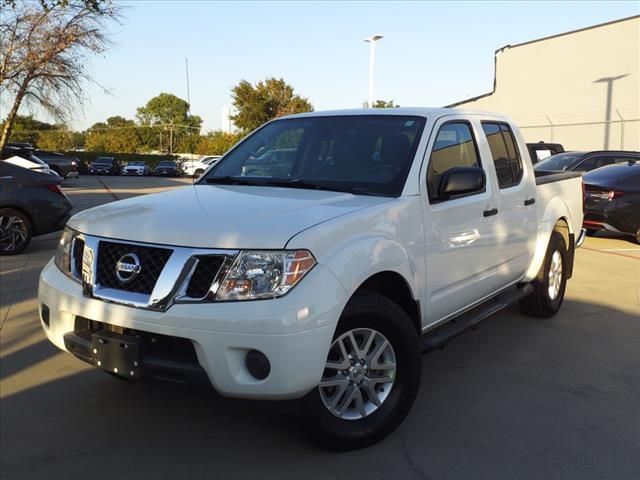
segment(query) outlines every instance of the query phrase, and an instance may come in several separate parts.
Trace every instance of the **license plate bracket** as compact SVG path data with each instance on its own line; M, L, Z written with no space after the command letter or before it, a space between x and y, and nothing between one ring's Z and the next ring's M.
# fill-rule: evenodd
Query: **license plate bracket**
M91 335L92 343L92 350L94 357L94 361L96 366L117 375L132 379L136 379L140 377L141 352L141 343L139 338L127 335L119 334L105 330L101 330Z

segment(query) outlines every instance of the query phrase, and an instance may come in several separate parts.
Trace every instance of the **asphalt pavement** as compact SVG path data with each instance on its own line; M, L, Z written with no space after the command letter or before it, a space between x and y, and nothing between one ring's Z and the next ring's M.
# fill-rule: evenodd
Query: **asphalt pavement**
M400 428L382 443L360 451L340 454L325 452L310 444L301 427L295 404L264 403L224 399L215 395L168 386L139 384L117 380L62 352L46 341L37 316L37 282L40 269L53 256L58 233L37 238L23 255L0 258L0 479L204 478L211 479L518 479L640 479L640 246L630 239L600 235L589 239L577 253L574 277L569 283L562 311L550 320L526 318L515 307L506 310L423 357L422 387L411 413ZM189 185L190 179L111 177L82 177L65 181L63 187L78 210L132 196Z

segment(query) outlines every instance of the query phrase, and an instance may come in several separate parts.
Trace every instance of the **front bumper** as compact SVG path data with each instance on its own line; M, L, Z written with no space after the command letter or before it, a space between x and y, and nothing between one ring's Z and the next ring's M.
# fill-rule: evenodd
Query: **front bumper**
M135 331L184 339L192 343L199 365L214 388L224 396L258 399L282 399L299 398L317 385L320 380L337 321L347 301L346 292L330 271L318 264L297 287L283 297L272 300L194 304L176 304L164 312L145 310L84 297L81 285L67 277L50 261L41 273L39 288L40 304L47 307L47 319L43 321L41 308L41 322L48 339L62 350L69 351L68 335L77 334L77 319L82 318ZM257 350L268 357L271 368L270 373L263 381L252 377L245 365L245 356L251 350Z

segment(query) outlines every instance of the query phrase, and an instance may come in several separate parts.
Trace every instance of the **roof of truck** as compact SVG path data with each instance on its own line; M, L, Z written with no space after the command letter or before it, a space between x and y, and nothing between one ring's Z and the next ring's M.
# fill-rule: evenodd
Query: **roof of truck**
M296 114L279 118L298 118L324 116L372 115L397 115L418 116L430 118L437 118L450 115L483 115L502 118L508 118L499 114L474 110L446 108L424 108L402 107L394 108L364 108L318 111Z

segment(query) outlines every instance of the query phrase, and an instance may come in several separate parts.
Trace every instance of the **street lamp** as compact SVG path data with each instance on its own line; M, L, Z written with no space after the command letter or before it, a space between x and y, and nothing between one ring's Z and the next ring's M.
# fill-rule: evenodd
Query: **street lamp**
M370 44L369 69L369 79L368 102L368 107L371 108L373 107L374 74L375 54L375 42L383 38L383 35L374 35L364 40L364 41Z

